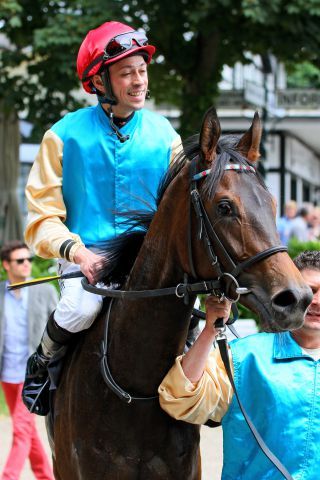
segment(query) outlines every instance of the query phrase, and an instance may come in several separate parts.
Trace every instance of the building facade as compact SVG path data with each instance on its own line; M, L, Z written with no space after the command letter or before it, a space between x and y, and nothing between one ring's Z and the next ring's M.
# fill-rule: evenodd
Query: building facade
M225 66L223 73L223 78L220 85L220 96L217 102L217 108L223 133L242 133L248 129L255 111L259 111L264 126L263 141L263 163L266 184L277 200L278 208L278 215L282 215L284 203L290 200L296 200L298 204L310 202L320 206L320 136L319 132L320 112L320 90L304 89L286 89L286 73L283 65L270 55L263 57L247 55L251 63L246 65L237 64L232 68ZM25 219L26 207L24 197L24 186L39 146L25 143L20 148L21 171L19 185L20 206ZM148 107L157 109L171 121L174 127L178 127L179 110L170 106L155 107L149 100ZM28 124L22 124L25 137L28 128Z

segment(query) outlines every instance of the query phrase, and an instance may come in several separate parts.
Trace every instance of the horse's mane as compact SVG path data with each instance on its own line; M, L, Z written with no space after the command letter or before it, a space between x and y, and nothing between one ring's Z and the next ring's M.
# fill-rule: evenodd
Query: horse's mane
M186 164L201 155L199 140L199 133L189 138L183 142L183 150L176 156L174 161L169 167L160 181L157 192L157 196L154 199L155 209L151 204L141 200L147 208L141 211L135 210L120 214L123 218L122 225L126 227L126 231L113 240L106 242L102 247L103 255L106 260L103 267L98 273L99 278L103 278L104 282L119 287L123 284L132 268L154 216L167 188ZM203 194L211 198L213 196L217 186L224 172L225 166L229 161L245 165L251 165L246 158L236 151L236 146L239 140L239 136L227 135L221 137L218 142L217 149L217 161L212 162L211 174L205 177L202 187ZM258 174L259 182L266 188L261 176Z

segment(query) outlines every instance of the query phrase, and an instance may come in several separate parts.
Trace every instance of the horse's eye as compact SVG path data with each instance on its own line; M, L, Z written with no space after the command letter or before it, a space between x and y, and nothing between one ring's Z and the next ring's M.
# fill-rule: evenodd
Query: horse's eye
M224 216L231 216L232 214L232 207L229 202L225 201L221 201L217 206L217 210L219 215Z

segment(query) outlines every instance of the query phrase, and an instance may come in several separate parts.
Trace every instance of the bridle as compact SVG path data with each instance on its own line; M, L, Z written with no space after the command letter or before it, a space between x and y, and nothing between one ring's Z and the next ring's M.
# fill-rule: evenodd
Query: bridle
M212 224L209 218L197 187L197 182L212 172L209 169L196 174L196 159L191 161L190 172L190 192L191 202L195 211L198 223L198 238L204 242L211 264L216 271L218 279L221 283L220 289L223 297L224 296L234 303L238 302L242 294L251 293L247 287L240 287L237 278L245 269L250 267L254 264L278 252L285 252L289 249L282 245L270 247L237 264L233 260L221 241ZM194 265L192 250L191 208L190 208L188 235L188 248L189 262L191 273L194 278L198 278ZM237 164L227 164L224 169L226 171L235 171L239 173L256 173L254 166ZM232 284L233 282L235 286L236 298L232 298L228 293L224 287ZM226 265L228 270L223 269L221 264ZM218 249L220 256L215 253ZM227 283L227 285L222 284Z

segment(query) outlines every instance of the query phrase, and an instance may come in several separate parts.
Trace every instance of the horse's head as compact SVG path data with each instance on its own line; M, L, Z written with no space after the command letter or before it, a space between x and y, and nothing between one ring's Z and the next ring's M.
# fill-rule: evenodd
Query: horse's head
M197 276L205 279L212 278L213 273L221 277L227 296L236 298L243 287L247 288L241 296L240 302L257 313L260 317L264 329L272 331L291 330L300 327L303 321L305 311L312 298L311 291L288 255L281 246L275 223L276 203L256 171L262 129L258 114L255 114L251 127L240 139L230 135L220 138L221 133L220 124L214 109L210 109L205 116L200 136L200 155L198 161L192 161L191 166L195 171L190 175L193 179L191 187L194 204L198 219L193 219L193 231L202 229L202 241L193 241L194 263ZM205 248L209 262L203 262Z

